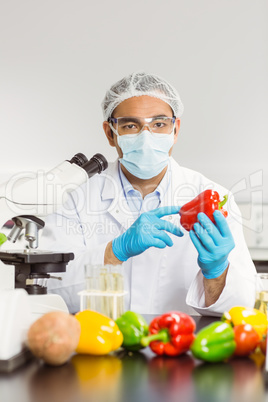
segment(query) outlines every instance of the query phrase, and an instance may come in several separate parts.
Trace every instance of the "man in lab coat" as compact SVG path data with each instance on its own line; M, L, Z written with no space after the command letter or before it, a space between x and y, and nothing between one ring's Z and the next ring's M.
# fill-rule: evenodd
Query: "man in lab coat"
M104 118L103 128L110 145L116 148L119 157L101 174L95 176L71 195L67 204L55 214L47 218L42 247L75 253L75 260L69 263L61 283L56 280L49 280L49 291L63 296L71 312L79 311L79 290L85 289L85 263L92 266L107 264L122 265L126 295L125 308L144 314L158 314L171 310L179 310L189 313L196 311L202 314L218 315L235 305L254 305L254 276L256 272L244 239L240 213L232 195L228 191L197 172L179 166L171 156L173 146L177 142L183 105L177 92L172 86L160 77L144 73L134 73L117 82L108 90L102 103ZM227 206L228 214L227 220L218 210L214 214L215 224L204 213L198 214L198 221L190 233L181 228L179 211L181 206L206 189L216 190L222 199L225 194L229 195Z

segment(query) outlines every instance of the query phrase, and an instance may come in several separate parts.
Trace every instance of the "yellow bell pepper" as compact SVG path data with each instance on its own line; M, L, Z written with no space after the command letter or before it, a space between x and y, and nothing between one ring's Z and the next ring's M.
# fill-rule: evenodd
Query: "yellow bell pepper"
M71 365L75 368L80 386L80 391L84 397L83 401L88 400L88 396L91 395L100 394L103 389L106 393L109 392L109 400L117 401L121 399L117 394L120 390L120 383L122 368L122 361L115 356L111 355L99 356L95 356L83 354L74 354L71 360ZM97 396L93 400L98 400Z
M81 328L81 332L79 342L75 352L83 354L100 355L105 355L119 348L123 342L123 336L116 323L110 318L102 314L95 311L89 310L85 310L80 312L75 315L76 319L80 322Z
M235 306L230 309L229 312L225 312L222 317L222 320L231 324L234 326L242 324L250 324L256 331L262 340L263 335L267 333L268 321L266 315L260 311L254 308L245 307L239 306Z

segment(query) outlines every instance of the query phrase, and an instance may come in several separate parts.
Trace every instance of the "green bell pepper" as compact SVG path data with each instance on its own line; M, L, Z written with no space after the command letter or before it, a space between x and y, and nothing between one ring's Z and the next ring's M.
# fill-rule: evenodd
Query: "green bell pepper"
M191 351L194 356L199 359L210 362L220 362L224 360L229 358L233 353L236 347L236 344L234 338L234 332L232 327L230 324L217 321L205 327L199 331L191 347Z
M235 379L235 371L231 364L225 364L225 362L220 362L212 364L205 362L196 366L191 373L193 381L195 392L198 397L198 402L222 402L233 401L233 387ZM241 401L244 399L242 397Z
M139 314L131 311L127 311L115 321L123 335L123 342L122 346L126 349L132 351L137 351L145 347L141 344L141 340L143 337L148 335L148 325L144 318Z
M0 233L0 247L7 239L6 235L2 233Z

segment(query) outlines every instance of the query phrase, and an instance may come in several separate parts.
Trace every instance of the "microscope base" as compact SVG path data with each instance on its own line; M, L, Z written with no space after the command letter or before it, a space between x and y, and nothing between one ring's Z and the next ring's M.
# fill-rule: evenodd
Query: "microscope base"
M69 313L66 303L64 301L61 296L54 294L46 294L44 295L29 295L29 300L31 312L31 318L32 322L37 320L39 318L44 314L48 312L55 311L63 311Z
M24 365L29 361L33 359L34 357L30 350L26 348L25 347L22 351L12 357L8 359L2 360L0 360L0 373L9 373Z
M53 311L63 311L68 313L68 309L62 298L58 295L51 294L41 295L28 295L24 289L15 289L13 290L6 290L0 291L0 321L1 325L0 338L0 372L10 372L24 364L31 358L31 354L27 347L27 333L32 323L46 313Z

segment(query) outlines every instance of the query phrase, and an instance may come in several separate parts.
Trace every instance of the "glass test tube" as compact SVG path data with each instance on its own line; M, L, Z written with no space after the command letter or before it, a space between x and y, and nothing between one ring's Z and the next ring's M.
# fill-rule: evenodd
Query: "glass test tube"
M118 317L124 313L124 279L121 266L106 265L104 266L95 266L85 265L86 283L86 291L80 293L81 297L81 309L89 309L97 311L115 320Z

